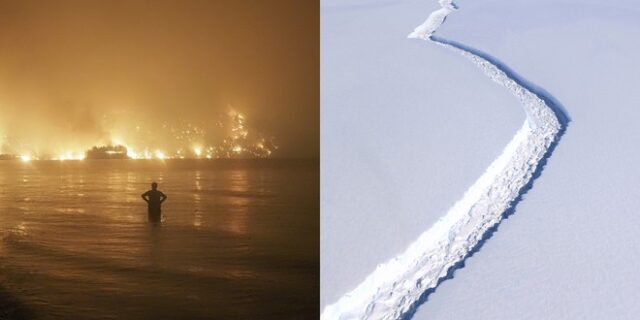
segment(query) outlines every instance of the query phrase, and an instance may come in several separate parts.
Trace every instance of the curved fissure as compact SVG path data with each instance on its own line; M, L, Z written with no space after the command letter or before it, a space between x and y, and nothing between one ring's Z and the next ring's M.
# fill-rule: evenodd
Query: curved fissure
M524 123L502 152L456 204L430 228L422 234L400 255L381 265L353 290L342 297L335 303L326 307L321 315L321 319L400 319L412 315L417 305L425 300L425 293L434 288L482 244L490 230L496 227L510 209L520 200L542 168L554 145L562 134L568 121L560 106L550 95L521 78L493 57L458 43L432 35L451 12L457 9L451 0L440 0L441 8L431 13L425 22L416 28L408 37L424 39L445 47L467 58L483 71L487 77L508 89L521 103L527 116Z

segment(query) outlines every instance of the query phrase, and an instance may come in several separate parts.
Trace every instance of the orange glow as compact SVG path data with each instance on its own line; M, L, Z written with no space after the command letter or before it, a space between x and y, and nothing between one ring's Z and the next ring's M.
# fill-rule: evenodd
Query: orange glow
M99 157L114 159L176 159L199 158L213 159L220 158L263 158L270 157L273 151L277 149L273 137L266 137L246 126L246 115L231 110L228 114L228 124L221 126L227 130L227 134L218 140L215 136L208 135L205 129L190 123L184 125L185 129L177 130L174 126L167 125L168 131L175 136L166 139L168 148L164 146L149 148L141 137L134 133L129 136L123 133L112 133L113 138L109 139L113 144L101 145L97 140L95 145L66 149L67 151L50 154L45 152L34 154L23 152L21 156L12 156L27 161L34 160L56 160L60 161L77 160L83 160L87 158L87 154L91 151L90 160ZM10 159L13 154L0 151L0 155ZM9 142L4 142L5 149L14 149ZM190 143L189 148L182 147L180 143ZM135 126L135 132L141 131L140 126ZM137 141L138 143L128 143L124 141Z

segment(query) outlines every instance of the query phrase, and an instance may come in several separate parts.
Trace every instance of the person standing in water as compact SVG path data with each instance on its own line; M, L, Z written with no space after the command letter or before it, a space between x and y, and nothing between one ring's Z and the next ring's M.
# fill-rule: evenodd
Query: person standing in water
M161 204L168 198L165 194L157 189L158 185L155 181L151 184L152 190L151 189L140 196L148 203L148 218L149 222L161 222Z

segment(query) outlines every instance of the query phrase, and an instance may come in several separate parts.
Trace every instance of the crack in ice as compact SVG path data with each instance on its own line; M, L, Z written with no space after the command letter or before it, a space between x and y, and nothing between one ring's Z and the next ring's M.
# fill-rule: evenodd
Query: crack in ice
M456 204L430 228L408 247L406 251L389 261L380 265L357 287L323 310L321 319L398 319L411 315L427 290L432 289L477 247L489 230L500 222L508 210L513 207L541 169L544 161L563 132L567 119L551 96L518 76L507 67L488 55L455 42L437 37L433 35L449 14L457 9L451 0L439 0L441 8L431 13L425 22L416 28L408 37L428 40L454 51L468 59L481 69L489 78L508 89L522 104L527 116L523 125L502 152Z

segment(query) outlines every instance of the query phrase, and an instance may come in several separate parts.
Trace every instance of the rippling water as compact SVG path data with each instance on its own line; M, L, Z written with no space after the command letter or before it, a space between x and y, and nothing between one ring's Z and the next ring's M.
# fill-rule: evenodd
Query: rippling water
M0 315L31 318L56 319L310 319L319 317L319 167L317 161L295 160L174 160L162 161L95 160L76 162L30 162L0 161ZM168 198L163 207L163 223L157 227L147 223L146 205L140 197L154 179Z

